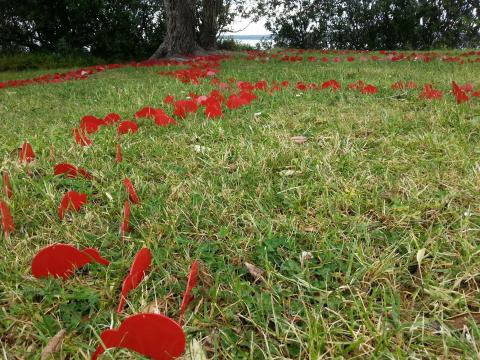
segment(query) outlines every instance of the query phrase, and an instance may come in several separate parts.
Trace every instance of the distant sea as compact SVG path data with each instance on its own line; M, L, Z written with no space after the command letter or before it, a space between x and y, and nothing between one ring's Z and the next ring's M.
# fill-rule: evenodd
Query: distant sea
M241 43L250 45L254 47L263 40L268 40L272 37L269 34L265 35L238 35L232 34L234 35L223 35L222 38L226 39L230 39L232 38L237 41Z

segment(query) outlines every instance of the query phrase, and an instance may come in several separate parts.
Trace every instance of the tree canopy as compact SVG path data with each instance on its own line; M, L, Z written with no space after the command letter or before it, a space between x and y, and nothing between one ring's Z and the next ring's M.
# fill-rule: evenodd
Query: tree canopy
M281 46L300 48L339 48L362 49L423 49L443 47L455 48L460 47L478 47L480 43L480 11L479 0L312 0L258 0L257 11L267 18L266 27L273 33L275 42Z
M41 50L50 52L67 53L85 51L97 56L108 58L119 58L123 59L144 57L151 54L161 41L165 32L165 25L163 9L160 0L29 0L17 1L1 0L0 9L2 16L0 20L0 51L34 51Z
M139 59L149 57L162 44L173 37L169 30L172 26L167 5L188 9L190 19L188 32L193 33L190 48L214 49L219 32L228 27L239 14L267 18L266 26L272 33L276 44L283 47L306 48L393 49L423 49L443 47L478 47L480 43L480 0L262 0L256 1L240 0L25 0L20 1L0 0L0 52L27 52L44 51L63 54L83 52L106 59Z

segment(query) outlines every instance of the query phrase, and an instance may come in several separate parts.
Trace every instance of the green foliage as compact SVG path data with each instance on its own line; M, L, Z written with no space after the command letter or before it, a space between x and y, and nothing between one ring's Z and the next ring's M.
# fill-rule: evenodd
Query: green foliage
M69 58L73 54L87 54L111 61L124 60L136 60L148 58L162 42L166 32L166 17L163 0L27 0L23 1L0 1L0 52L5 53L47 52ZM221 31L233 21L239 7L245 0L213 0L208 3L216 7L216 28L208 28L204 17L206 4L205 0L196 0L196 37L200 42L202 30L209 29L212 33L210 38L215 39L215 31Z
M5 52L26 52L45 51L65 56L72 53L87 52L94 56L111 59L122 59L127 60L146 57L150 55L162 40L165 31L162 6L162 0L84 0L80 1L66 0L27 0L18 2L6 1L1 2L0 11L3 15L0 21L0 51Z
M268 17L267 28L274 33L275 40L279 46L299 48L340 48L363 49L423 49L443 47L455 48L462 47L477 47L480 41L478 0L463 0L459 1L441 0L430 1L424 0L368 0L364 1L350 0L328 0L324 1L310 0L275 0L273 1L259 1L256 11Z
M8 54L0 55L0 71L17 71L31 69L69 68L88 66L98 64L104 64L105 60L86 53L64 55L52 53L39 52L29 53L20 52L15 54Z
M232 38L221 38L217 43L217 48L220 50L234 51L253 50L254 48L248 44L244 44Z

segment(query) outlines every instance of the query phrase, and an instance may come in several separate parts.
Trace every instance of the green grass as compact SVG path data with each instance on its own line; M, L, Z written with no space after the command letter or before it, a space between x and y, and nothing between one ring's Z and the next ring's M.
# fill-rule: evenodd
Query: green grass
M78 53L77 54L73 53L71 55L46 53L38 52L40 53L26 53L0 54L0 72L7 71L17 71L39 69L55 69L63 67L75 67L87 66L105 63L105 60L86 54Z
M86 359L97 346L100 331L119 324L124 317L135 313L157 298L166 315L177 318L189 266L195 258L202 262L204 269L194 302L187 312L185 328L188 339L198 339L209 357L226 359L387 358L475 358L480 356L480 327L471 323L467 331L453 329L444 322L451 316L480 309L480 232L480 102L476 99L458 106L448 93L439 101L418 100L418 89L397 93L388 88L395 80L412 80L419 84L432 82L447 93L452 79L460 83L479 81L480 64L416 63L273 63L266 65L237 59L224 63L219 76L224 79L322 82L332 78L346 84L360 79L381 87L376 95L363 95L343 89L338 93L311 91L297 97L294 89L273 95L263 94L248 107L226 112L223 120L207 121L201 111L171 128L156 127L151 120L141 119L139 133L122 137L124 162L115 165L115 128L104 129L92 136L94 146L82 149L73 142L71 131L85 114L104 116L113 111L128 119L143 106L160 106L165 95L186 96L189 92L206 93L213 89L208 85L185 85L171 78L157 76L158 68L128 68L100 73L87 80L0 90L0 141L1 169L9 171L15 196L9 201L17 229L10 239L0 241L0 346L7 359L40 357L41 348L63 327L69 331L58 358ZM113 263L108 267L90 265L67 281L35 280L30 273L31 259L40 248L58 242L70 243L80 247L95 246ZM115 314L122 279L128 272L133 256L144 245L154 253L153 269L140 286L130 294L124 316ZM118 232L125 195L121 182L128 175L136 187L143 205L132 207L133 232L124 244ZM62 195L72 189L89 193L89 205L60 224L56 211ZM93 172L96 181L70 180L52 176L54 164L67 161ZM37 153L30 178L19 164L15 150L27 139ZM254 282L243 263L250 262L265 270L265 281ZM418 249L427 249L419 271L416 259ZM299 134L309 138L300 146L289 139ZM116 350L111 358L125 358L127 352ZM303 251L311 252L314 259L300 260ZM36 76L38 72L22 72L18 78ZM203 152L195 152L195 144L208 148ZM13 75L0 73L0 81ZM288 177L283 170L296 171Z

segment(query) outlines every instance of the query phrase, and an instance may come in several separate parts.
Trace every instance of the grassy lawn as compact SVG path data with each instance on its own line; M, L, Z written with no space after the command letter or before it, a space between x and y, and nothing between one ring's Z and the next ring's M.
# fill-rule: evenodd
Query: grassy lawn
M118 326L126 316L140 312L156 298L161 312L177 319L190 263L198 258L203 268L195 299L186 314L184 329L189 340L198 340L209 358L232 359L306 359L354 357L379 358L475 358L480 355L480 326L471 321L465 328L448 319L463 313L480 311L480 97L458 105L450 92L451 82L480 84L480 64L435 62L309 62L287 63L272 61L266 64L237 58L223 62L218 78L256 82L260 80L320 83L333 78L342 84L341 91L297 91L293 86L275 94L256 91L258 98L249 105L233 111L226 109L223 120L206 120L202 110L178 122L178 126L158 127L150 119L139 119L140 131L122 137L123 163L115 164L116 129L110 126L91 136L94 146L79 147L70 133L87 113L102 117L113 111L130 120L142 106L161 106L171 115L171 107L162 104L166 94L185 99L189 92L208 94L214 87L206 81L194 86L158 74L162 67L117 69L92 75L88 80L0 89L0 169L10 173L14 196L8 202L17 228L9 240L0 238L0 348L5 359L39 358L42 349L61 328L69 331L57 358L88 359L99 343L99 334L105 329ZM67 280L37 280L31 275L30 264L37 250L54 243L70 243L80 248L95 247L111 262L110 266L89 265ZM154 255L151 271L138 288L130 293L123 315L116 314L121 284L135 255L145 245ZM132 180L143 204L132 207L132 232L124 242L119 234L125 192L122 183L126 175ZM60 222L56 211L62 196L68 189L88 193L88 206ZM441 100L419 100L420 89L392 91L390 85L399 80L412 80L421 86L430 82L445 93ZM54 164L68 162L90 171L96 178L92 181L52 176ZM19 163L17 148L28 139L38 157L31 165L31 177ZM359 80L376 85L380 92L369 95L347 90L347 84ZM0 73L0 81L36 77L43 72ZM246 268L245 261L264 270L263 279L255 281ZM123 350L111 350L103 358L140 358ZM305 136L308 140L301 145L289 139L294 136ZM425 248L425 256L419 265L416 253Z

